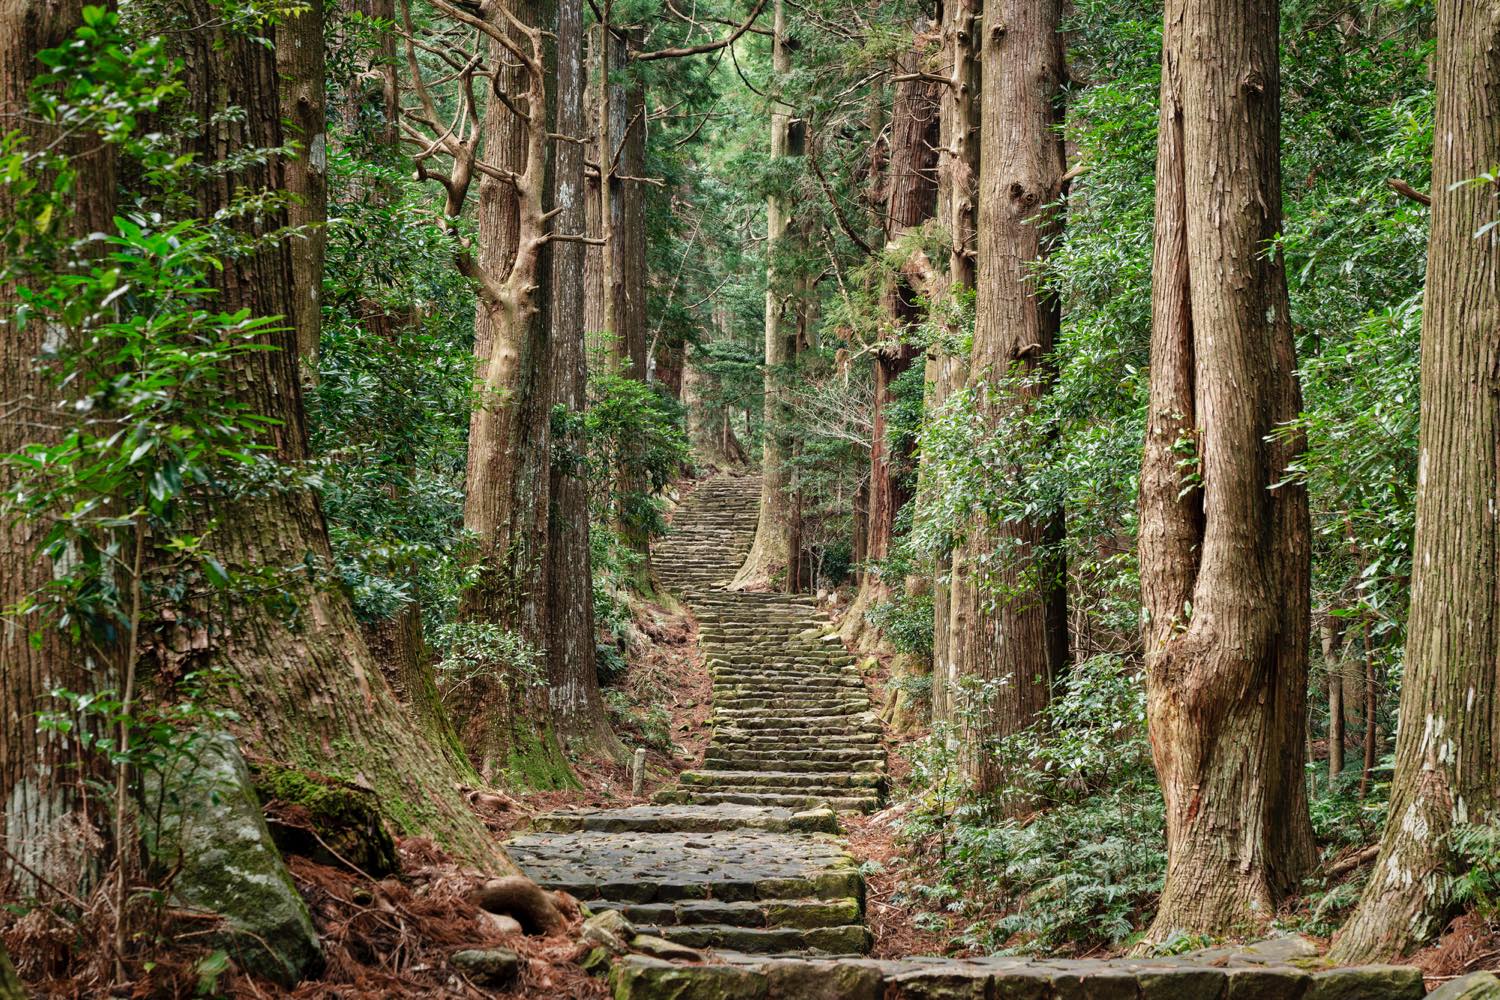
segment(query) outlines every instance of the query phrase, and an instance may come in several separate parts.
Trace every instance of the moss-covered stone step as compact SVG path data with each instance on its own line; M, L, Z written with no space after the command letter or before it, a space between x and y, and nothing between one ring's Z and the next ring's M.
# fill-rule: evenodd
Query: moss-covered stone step
M724 954L717 964L676 965L643 956L628 956L616 964L611 973L614 1000L900 1000L1252 1000L1421 1000L1425 992L1420 970L1409 966L1375 966L1323 969L1227 962L1218 966L1188 959L1094 961L1034 961L1010 958L964 960L925 958L903 960L774 958Z
M642 931L696 949L729 949L737 952L759 954L772 954L805 951L820 952L831 955L859 955L868 953L873 944L873 935L863 925L852 925L798 929L779 928L763 929L711 924L670 926L642 926Z
M858 899L852 896L838 899L716 900L686 900L670 902L638 903L615 900L592 900L585 904L590 911L617 910L635 924L659 928L688 925L718 925L757 929L799 929L837 927L860 923L863 917L863 910Z
M856 788L878 788L884 781L880 775L843 770L814 772L700 770L683 772L679 777L682 783L689 786L720 785L764 787L769 786L796 789L812 787L845 789Z
M781 806L792 808L808 808L825 806L839 812L871 812L878 808L880 800L876 795L855 796L778 793L745 789L679 789L662 790L655 797L655 801L666 803L699 803L703 804L726 803Z
M703 761L703 770L752 772L757 771L796 772L820 772L838 768L869 774L882 774L886 768L884 758L871 757L855 760L843 759L821 754L798 758L782 753L757 758L711 752Z
M637 903L691 899L862 898L863 884L855 863L836 839L824 835L783 833L742 829L695 833L582 831L570 833L531 833L512 838L505 849L523 872L548 889L562 889L581 899L614 899ZM811 805L816 803L768 802L751 805Z
M836 816L831 810L795 810L786 808L727 804L723 805L636 806L617 809L581 809L560 811L544 814L532 822L532 831L539 833L563 833L582 832L700 833L728 830L759 830L768 832L837 833L839 828Z

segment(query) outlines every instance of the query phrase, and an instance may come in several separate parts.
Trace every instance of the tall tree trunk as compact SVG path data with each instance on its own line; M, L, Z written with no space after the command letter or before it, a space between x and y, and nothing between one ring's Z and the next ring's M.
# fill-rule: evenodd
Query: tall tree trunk
M566 432L554 442L550 476L548 575L550 613L547 652L550 703L560 736L574 751L623 761L627 754L609 723L598 685L587 479L583 458L584 441L576 427L587 405L587 361L584 342L584 243L564 240L554 245L551 266L551 373L555 404L567 411ZM587 80L583 58L582 5L562 2L557 21L556 132L562 136L583 138L585 126L583 98ZM562 140L555 145L555 231L565 235L584 234L587 223L584 184L584 146Z
M1303 771L1309 616L1309 535L1307 497L1302 486L1280 485L1302 442L1269 438L1275 426L1296 416L1300 405L1284 271L1268 247L1280 228L1278 13L1276 0L1169 0L1166 10L1157 177L1150 411L1142 470L1139 550L1144 607L1149 731L1166 806L1168 869L1159 910L1146 941L1159 942L1177 930L1218 935L1265 923L1314 858ZM1184 474L1183 455L1191 451L1200 465Z
M38 713L63 708L49 693L58 687L84 694L118 686L105 665L91 665L83 648L55 629L45 629L37 646L28 641L34 624L24 618L0 620L0 843L28 872L0 854L0 897L14 899L41 889L32 872L56 886L86 890L99 868L98 837L83 799L86 781L103 775L72 766L79 762L76 735L39 727ZM63 44L81 22L82 0L32 0L0 4L0 121L23 136L30 151L40 150L57 140L59 133L28 112L31 83L42 68L37 53ZM52 372L41 358L49 324L38 317L20 326L8 324L0 334L0 413L0 454L14 454L27 445L57 443L68 430L58 417L62 400ZM109 147L85 133L68 140L65 149L77 174L65 234L76 238L111 230L116 188L115 161ZM0 613L50 584L59 568L37 551L47 526L39 521L6 521L0 525ZM10 318L19 302L17 285L0 281L0 315ZM0 219L15 219L16 206L8 187L0 184ZM88 726L94 721L85 715L77 723Z
M1327 735L1328 745L1328 777L1330 791L1334 787L1343 770L1346 732L1346 715L1344 701L1344 686L1343 655L1338 627L1335 618L1330 614L1325 616L1321 626L1322 648L1327 681L1329 722Z
M471 419L464 519L478 539L483 570L461 600L460 616L470 622L498 625L521 638L538 656L537 662L496 664L465 693L458 725L471 755L487 780L505 775L514 784L536 788L568 787L576 782L562 751L549 703L545 650L550 637L547 543L549 523L552 386L549 352L551 249L545 233L552 188L548 137L556 109L546 97L556 45L541 39L553 33L558 7L556 0L528 0L515 8L515 16L536 35L529 38L499 12L490 10L491 23L538 59L539 79L497 40L491 38L491 60L503 77L496 83L524 101L525 119L497 100L487 102L484 119L483 159L517 177L508 182L486 172L481 180L478 211L479 273L487 291L479 297L474 340L482 397Z
M359 632L346 598L317 579L288 575L281 590L300 609L295 624L259 606L245 611L224 644L222 658L234 675L243 736L251 752L353 780L376 789L384 812L403 832L430 836L473 863L505 871L511 867L492 836L471 812L456 786L474 777L457 769L400 707ZM199 134L193 146L201 162L217 162L252 149L275 149L283 144L274 53L257 40L227 28L213 0L187 0L182 7L193 29L177 33L195 118L216 123ZM314 494L302 488L267 492L221 511L210 540L222 562L232 570L332 564L326 527ZM294 328L264 335L272 350L238 355L229 382L252 411L279 420L267 440L279 460L295 464L308 458L308 449ZM248 309L252 315L295 317L299 299L293 292L290 248L285 240L269 245L262 240L254 251L228 258L215 280L221 310ZM233 202L238 193L282 185L282 161L274 157L253 161L238 172L206 175L197 191L199 210L206 218ZM286 222L283 213L269 213L243 222L247 235L263 236ZM242 109L242 116L223 114L230 107Z
M874 378L873 415L866 559L859 590L840 629L846 641L861 643L876 638L875 630L866 627L865 613L875 605L891 600L891 583L867 564L889 557L897 513L912 498L911 442L902 443L893 449L888 434L886 410L892 402L892 384L911 368L920 351L904 339L921 315L913 288L903 274L892 279L882 293L882 319L888 327L881 331L881 344L873 359ZM935 216L937 187L937 149L939 142L939 84L917 73L925 43L920 31L914 49L897 60L897 72L908 77L897 85L892 109L887 170L882 198L884 209L884 236L887 246Z
M748 460L728 420L728 411L725 407L716 411L709 409L707 391L711 388L709 376L701 370L696 361L690 359L685 363L682 375L682 400L685 409L689 441L697 461L712 468L731 469L743 467Z
M977 51L982 19L981 0L944 0L942 14L942 45L949 84L941 89L938 191L940 217L949 232L950 247L947 262L946 295L929 301L946 302L950 296L972 289L975 281L976 215L976 183L978 172L976 101L980 92L981 62ZM934 625L932 689L932 712L934 720L951 720L954 706L953 685L956 673L951 636L955 634L952 603L953 553L939 555L933 585ZM967 380L960 357L940 344L930 351L925 365L928 394L923 406L926 414L936 414L955 387Z
M615 324L614 359L617 374L645 384L647 380L646 253L646 230L644 196L645 155L647 126L644 81L636 74L627 85L615 84L611 102L611 146L619 168L611 173L613 196L610 203L616 212L611 245ZM640 592L651 591L650 537L640 511L629 509L630 504L644 502L649 484L631 442L626 442L625 460L616 475L616 491L627 503L618 513L617 526L622 541L638 559L631 584ZM639 48L640 29L632 29L624 40L614 39L610 52L618 55L621 70L628 66L629 55Z
M1422 338L1420 454L1413 579L1392 793L1380 854L1358 907L1331 952L1341 961L1395 958L1440 932L1450 908L1451 832L1456 823L1493 821L1497 767L1495 680L1500 664L1500 462L1500 340L1500 243L1492 226L1496 217L1494 184L1471 182L1500 163L1500 117L1493 98L1500 85L1500 3L1495 0L1439 0L1437 17L1436 134L1432 190L1433 209Z
M311 384L316 382L321 329L321 289L325 254L328 193L324 37L324 0L307 0L306 8L277 27L276 62L281 81L281 106L290 130L288 137L298 144L296 155L284 160L284 188L292 197L287 210L288 224L303 231L291 242L291 257L295 292L299 297L295 316L297 349L303 365L303 378Z
M792 358L793 350L785 326L785 295L774 265L774 255L788 228L787 211L782 198L774 193L767 197L767 260L764 341L765 358L760 501L756 530L748 556L730 586L735 589L766 586L777 572L790 567L791 551L789 540L789 467L781 438L783 368ZM791 70L783 0L776 0L773 33L773 68L778 88L771 112L771 157L786 157L789 153L790 108L779 100L780 89Z
M979 196L977 312L969 382L984 420L996 428L1016 409L1030 406L1047 385L1042 368L1053 349L1060 320L1060 307L1053 297L1037 293L1033 265L1047 254L1062 225L1053 205L1061 195L1065 161L1059 126L1064 69L1060 22L1062 0L1005 0L990 4L985 13L981 153ZM1050 699L1052 682L1066 659L1066 623L1062 574L1052 518L1037 517L994 524L975 518L966 528L954 559L964 570L955 576L952 613L968 623L948 636L958 675L986 685L970 715L968 763L978 791L988 793L1004 788L1010 777L984 746L1033 724ZM1004 551L999 567L982 573L978 570L996 549ZM1015 810L1025 803L1014 795L1003 806Z

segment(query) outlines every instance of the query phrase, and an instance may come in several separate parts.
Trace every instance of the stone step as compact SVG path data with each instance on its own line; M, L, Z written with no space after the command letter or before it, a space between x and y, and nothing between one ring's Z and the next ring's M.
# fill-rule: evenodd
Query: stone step
M656 802L686 804L708 804L723 803L780 806L794 808L826 807L838 812L870 812L879 807L879 797L873 794L836 796L828 795L776 793L763 790L695 789L669 789L657 793L654 798Z
M829 955L860 955L868 953L873 945L873 934L861 924L830 927L757 929L726 925L703 924L670 926L639 926L640 930L696 949L727 949L748 954L777 954L789 952L819 952Z
M790 899L723 901L719 900L687 900L671 902L637 903L615 900L593 900L585 904L592 913L608 909L620 911L633 923L661 927L699 925L705 924L760 929L833 927L859 923L863 916L859 900L853 896L840 899Z
M838 833L838 820L830 810L801 811L778 807L731 805L683 805L679 806L643 805L616 809L582 809L558 811L541 815L532 822L532 832L567 833L585 831L597 832L698 833L728 830L760 830L769 832Z
M1184 1000L1188 998L1264 998L1268 1000L1421 1000L1425 991L1421 970L1413 966L1378 965L1320 969L1283 964L1213 963L1185 958L1052 960L1000 957L965 959L927 957L893 960L768 957L725 951L711 963L676 965L646 956L627 955L612 968L610 984L612 1000L665 1000L669 998L816 998L823 1000L960 1000L1000 998L1035 1000Z
M679 777L683 784L693 786L772 787L795 791L803 788L832 789L879 788L883 783L883 776L844 770L811 772L779 771L741 771L697 770L683 772Z
M809 772L826 771L832 768L840 768L853 772L883 774L886 768L884 757L868 756L863 759L833 758L821 754L800 759L790 757L786 754L761 757L750 757L711 750L703 761L702 769L708 771L754 771Z

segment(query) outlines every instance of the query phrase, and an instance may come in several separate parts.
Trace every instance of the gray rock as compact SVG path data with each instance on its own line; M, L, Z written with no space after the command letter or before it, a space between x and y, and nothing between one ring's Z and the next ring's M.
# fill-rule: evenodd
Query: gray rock
M877 968L842 963L790 960L768 962L764 968L771 1000L880 1000L882 976Z
M1487 972L1479 972L1448 982L1437 990L1427 995L1428 1000L1500 1000L1500 981L1494 974Z
M1358 967L1333 969L1315 973L1303 1000L1419 1000L1424 996L1425 988L1420 970L1410 966L1392 965L1371 965Z
M587 944L603 947L616 954L622 954L628 950L627 943L636 935L635 926L618 910L604 910L586 919L582 926L582 940Z
M246 971L289 986L321 969L323 958L309 912L271 838L243 758L233 738L225 734L208 735L196 747L196 759L183 761L168 774L143 774L142 835L154 863L163 870L179 869L170 891L179 906L220 914L225 924L215 941Z
M492 986L501 986L513 981L519 973L520 965L519 955L511 949L473 949L456 952L450 958L450 964L467 977L477 982Z
M696 949L659 937L647 934L637 934L630 940L630 947L634 950L662 960L671 961L701 962L705 956Z

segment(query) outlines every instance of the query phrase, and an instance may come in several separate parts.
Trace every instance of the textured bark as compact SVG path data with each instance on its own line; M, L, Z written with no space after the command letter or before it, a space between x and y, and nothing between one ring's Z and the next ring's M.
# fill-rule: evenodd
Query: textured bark
M56 732L38 730L37 713L61 708L48 692L59 687L87 694L119 683L104 663L92 669L83 651L49 628L37 647L29 643L30 620L5 619L0 628L0 842L8 852L43 879L76 892L97 874L99 836L83 800L84 781L101 777L79 753L76 741ZM0 0L0 121L4 130L19 129L33 151L57 140L57 134L28 115L29 87L41 67L37 53L62 44L81 22L82 0ZM34 320L21 327L6 324L0 338L0 454L13 454L29 444L56 443L68 430L59 419L60 396L50 371L38 360L48 333L46 322ZM109 230L114 207L115 167L113 156L90 135L67 143L78 182L65 234L78 237ZM41 521L0 523L0 611L51 583L55 567L35 551L48 525ZM0 855L0 898L14 898L40 889L35 879ZM10 316L18 301L15 286L0 281L0 315ZM14 207L4 186L0 186L0 220L13 218Z
M1344 744L1346 737L1346 717L1344 697L1343 657L1341 651L1341 638L1335 621L1331 615L1326 616L1321 626L1323 659L1327 677L1328 711L1329 717L1327 738L1328 746L1328 777L1331 790L1344 768Z
M643 383L647 381L646 240L644 189L646 134L647 127L644 83L637 75L626 85L617 83L611 104L611 148L619 169L610 173L613 192L610 204L616 214L611 245L614 306L614 364L618 374ZM647 593L651 588L650 539L646 528L628 514L619 518L617 525L622 542L639 558L632 580L635 589ZM644 494L649 487L644 471L631 469L630 456L617 472L616 490L623 496ZM632 29L623 46L617 39L610 52L620 54L622 68L628 61L628 55L639 48L640 29ZM627 449L636 442L626 442Z
M1306 491L1281 483L1302 442L1268 438L1277 425L1297 415L1300 403L1283 266L1266 248L1281 226L1277 3L1273 0L1169 0L1166 10L1157 177L1150 411L1142 470L1139 548L1144 609L1149 732L1166 806L1168 869L1159 911L1146 940L1159 943L1176 930L1213 934L1252 931L1266 923L1314 858L1304 778L1309 596L1309 530ZM1196 451L1202 480L1184 479L1183 454Z
M1058 302L1036 292L1033 268L1056 238L1062 223L1051 205L1060 197L1065 163L1059 130L1064 69L1060 34L1061 0L991 2L985 13L979 195L977 313L969 379L981 416L994 428L1015 408L1028 406L1047 384L1040 369L1053 349L1060 319ZM1034 723L1049 700L1052 683L1067 657L1063 572L1055 554L1057 525L1053 519L1039 517L995 524L976 519L966 527L956 553L950 613L965 626L950 629L948 640L956 674L992 687L968 712L969 770L979 792L1004 791L1011 778L982 744L1013 734ZM998 548L1005 552L998 564L981 575L977 568ZM1024 808L1024 797L1010 794L1003 807Z
M1388 819L1376 865L1358 907L1331 953L1341 961L1399 956L1440 932L1450 907L1449 878L1454 862L1448 837L1454 824L1492 822L1497 774L1496 677L1500 664L1500 403L1500 249L1494 228L1475 238L1496 216L1493 184L1464 183L1500 164L1500 117L1493 97L1500 87L1500 4L1493 0L1440 0L1437 15L1436 134L1432 190L1433 209L1422 338L1421 419L1414 566L1394 778Z
M325 254L328 193L324 39L324 0L307 0L307 9L277 27L276 64L281 80L281 108L289 129L286 137L297 142L297 154L284 160L284 189L293 197L287 209L288 224L303 230L290 244L295 293L299 296L295 316L297 351L303 362L303 376L309 383L316 383L321 326L321 287Z
M889 557L897 513L912 498L912 449L909 442L892 450L885 411L892 402L891 386L914 365L920 351L902 339L921 318L915 291L904 275L897 275L883 289L881 345L873 357L874 380L872 446L865 560L860 586L841 629L846 641L869 647L877 638L876 630L867 626L866 611L891 599L892 584L867 564ZM883 193L885 244L890 245L934 216L936 209L940 84L916 74L925 43L920 34L915 47L896 62L898 73L912 76L896 85L889 132L889 149Z
M610 726L598 686L587 482L581 435L570 431L555 441L551 466L548 559L550 621L547 647L549 699L560 737L575 751L624 761L627 753ZM555 403L568 411L570 429L587 407L587 364L584 342L584 243L565 241L554 245L551 266L551 374ZM586 84L583 50L582 6L576 3L562 3L557 18L556 133L581 138L584 132L583 96ZM564 141L554 144L556 232L580 235L586 227L583 145Z
M457 773L467 775L472 769L443 701L434 670L433 656L424 639L420 609L412 602L388 619L365 626L362 630L366 643L395 695L427 738Z
M978 171L977 110L981 71L978 49L982 10L979 0L944 0L942 14L943 63L950 83L941 89L938 195L940 219L948 230L950 248L945 285L949 294L974 288L974 259L976 240L976 183ZM931 707L934 720L951 720L954 706L953 687L956 672L951 640L954 630L951 596L952 552L939 555L933 584L934 630ZM968 378L961 359L940 347L926 358L927 397L924 401L924 413L937 413L955 387Z
M256 607L245 609L227 635L220 655L235 677L242 735L250 752L372 786L387 817L404 833L429 835L471 862L499 871L511 868L495 841L469 809L456 787L467 778L403 712L361 636L345 596L315 580L290 575L282 582L282 593L299 607L295 623ZM187 0L182 8L195 30L177 32L195 117L217 122L196 139L194 151L210 163L250 148L276 148L282 143L274 54L258 41L228 30L211 0ZM326 529L316 498L306 489L289 489L251 498L220 510L210 544L230 569L332 564ZM264 335L275 350L238 355L231 378L237 397L255 411L280 421L266 436L278 459L295 464L309 457L293 329ZM298 300L293 291L290 248L284 240L227 260L214 280L223 310L249 309L252 315L295 316ZM280 186L282 163L274 157L234 173L205 176L197 193L200 212L207 216L230 203L238 190ZM286 222L279 212L242 223L261 234ZM221 114L230 106L244 109L243 121Z
M787 209L780 197L774 194L767 197L767 283L764 334L765 363L761 468L761 496L756 530L748 556L731 584L732 590L767 586L776 573L789 567L791 552L789 534L791 514L788 507L789 473L785 450L780 438L782 369L794 354L785 326L785 305L771 255L788 230ZM783 0L776 0L774 17L773 70L778 83L790 72L790 57ZM788 156L789 108L777 100L771 114L771 156Z
M477 277L483 289L476 312L475 345L481 400L470 421L464 524L477 536L484 566L477 582L464 593L459 613L466 620L500 625L542 652L550 638L547 546L550 498L550 246L545 227L552 194L548 133L555 110L546 97L555 51L542 40L557 21L557 0L530 0L513 10L526 31L488 7L493 28L508 35L536 64L528 69L497 38L490 41L491 63L502 68L499 83L531 117L524 120L498 99L487 103L482 127L485 162L515 175L511 183L484 172L479 190ZM545 788L568 786L575 781L562 751L551 716L545 661L532 664L505 664L477 680L455 711L465 745L487 780L505 775L516 785Z

